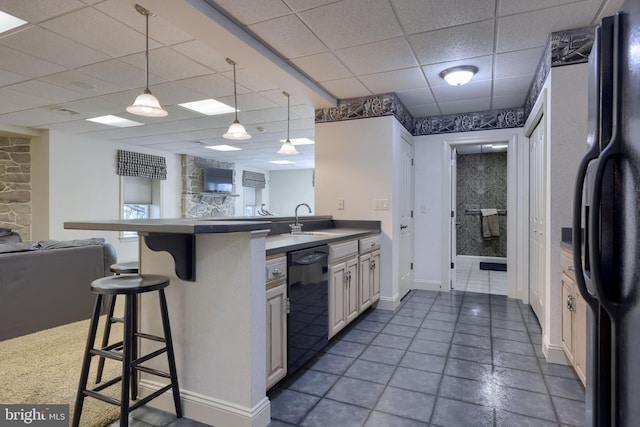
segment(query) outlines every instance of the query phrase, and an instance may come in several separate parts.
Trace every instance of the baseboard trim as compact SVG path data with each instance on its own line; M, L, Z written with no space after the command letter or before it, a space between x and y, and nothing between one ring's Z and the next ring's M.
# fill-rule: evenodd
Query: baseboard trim
M448 289L443 289L441 282L436 281L420 280L415 280L414 283L414 289L418 290L439 291L448 291Z
M267 427L271 421L270 408L270 400L265 396L255 407L250 408L182 389L180 391L183 415L188 418L207 424L221 426L256 427ZM171 392L167 392L151 401L147 405L172 413L176 413ZM161 388L164 385L150 380L142 379L139 384L141 398L147 396Z
M547 362L552 363L565 365L569 365L571 364L566 355L562 347L563 346L554 345L550 344L547 336L544 336L543 339L542 349L545 356Z
M381 296L377 304L376 308L378 309L389 310L394 311L400 304L400 300L399 295L397 292L393 297L389 297Z

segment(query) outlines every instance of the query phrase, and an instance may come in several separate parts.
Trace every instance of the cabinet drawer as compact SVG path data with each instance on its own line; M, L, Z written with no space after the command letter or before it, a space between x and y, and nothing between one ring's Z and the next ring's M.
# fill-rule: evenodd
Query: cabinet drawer
M281 280L286 278L286 256L281 256L271 259L267 259L266 264L266 280L267 284Z
M375 235L377 236L372 236L364 238L359 240L359 252L364 252L376 249L380 247L380 239L381 241L380 235Z
M564 272L570 277L575 280L575 272L573 258L573 253L568 250L563 248L561 251L561 265Z
M329 263L333 262L337 260L351 256L356 255L358 251L358 241L356 240L346 242L342 243L330 244L329 247L330 248Z

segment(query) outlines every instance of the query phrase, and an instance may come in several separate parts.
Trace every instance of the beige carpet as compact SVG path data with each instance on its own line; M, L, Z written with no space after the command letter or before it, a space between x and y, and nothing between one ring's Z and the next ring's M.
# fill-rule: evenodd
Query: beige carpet
M89 327L89 321L85 320L0 342L0 400L3 404L18 403L41 404L69 404L70 412L70 419L72 419L83 355ZM85 398L80 426L97 427L106 426L119 417L119 408L93 398ZM107 359L103 379L108 380L119 375L121 364ZM114 324L111 331L112 342L122 338L122 324ZM94 385L98 361L97 357L93 357L89 383L90 388ZM120 382L104 391L113 396L119 396ZM97 342L101 343L104 321L106 316L102 316L98 331Z

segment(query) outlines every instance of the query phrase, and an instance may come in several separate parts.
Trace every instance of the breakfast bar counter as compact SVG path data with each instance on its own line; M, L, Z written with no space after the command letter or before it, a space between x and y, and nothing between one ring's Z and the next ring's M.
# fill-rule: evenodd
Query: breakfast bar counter
M185 417L216 426L265 427L270 423L270 402L266 395L266 348L265 243L270 224L261 221L206 221L194 219L154 220L67 222L64 228L75 229L121 231L136 231L139 235L139 269L142 274L160 274L170 278L172 284L166 289L183 410ZM158 301L142 297L141 331L153 334L160 334ZM157 379L142 374L140 382L140 395L144 397L163 387ZM166 394L148 404L173 413L172 397ZM149 364L151 368L167 369L161 365Z

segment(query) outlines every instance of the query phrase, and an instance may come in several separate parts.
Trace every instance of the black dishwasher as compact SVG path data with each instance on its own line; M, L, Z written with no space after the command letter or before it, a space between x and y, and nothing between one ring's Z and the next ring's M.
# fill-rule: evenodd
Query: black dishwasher
M287 374L290 375L300 368L328 343L328 261L329 249L327 245L315 247L287 253L287 260L288 267L287 276L287 294L289 302L289 310L287 322L288 337L287 368Z

